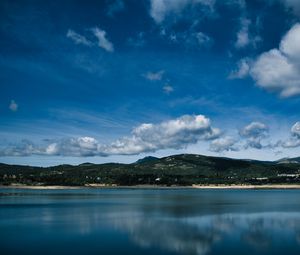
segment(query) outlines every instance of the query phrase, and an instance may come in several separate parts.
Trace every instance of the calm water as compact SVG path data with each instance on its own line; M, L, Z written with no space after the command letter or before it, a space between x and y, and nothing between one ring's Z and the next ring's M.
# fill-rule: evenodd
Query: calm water
M0 189L0 254L111 254L121 255L128 254L197 254L202 255L207 254L245 254L281 254L300 254L300 191L289 190L285 191L277 190L252 191L248 190L141 190L119 189L91 190L92 189L42 191L26 190Z

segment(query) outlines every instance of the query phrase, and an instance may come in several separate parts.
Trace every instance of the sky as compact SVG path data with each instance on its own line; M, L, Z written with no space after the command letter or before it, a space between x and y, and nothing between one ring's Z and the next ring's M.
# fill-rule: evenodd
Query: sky
M73 1L1 0L0 8L0 162L6 163L45 166L61 164L120 162L129 163L148 155L160 157L174 154L189 153L237 158L268 160L300 156L300 0L131 0Z

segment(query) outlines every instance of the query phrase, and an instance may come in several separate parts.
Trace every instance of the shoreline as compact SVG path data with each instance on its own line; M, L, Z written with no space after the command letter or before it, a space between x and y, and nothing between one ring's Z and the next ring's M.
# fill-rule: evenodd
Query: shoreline
M227 185L223 184L213 185L208 185L194 184L190 186L179 186L149 185L144 185L122 186L113 185L97 184L90 184L83 186L71 186L49 185L50 186L44 185L32 185L14 184L12 185L0 185L0 188L17 189L23 189L46 190L66 190L89 189L207 189L205 190L212 189L224 189L229 190L227 189L236 190L241 189L246 190L259 189L257 190L266 189L300 189L300 184L277 184L255 185Z

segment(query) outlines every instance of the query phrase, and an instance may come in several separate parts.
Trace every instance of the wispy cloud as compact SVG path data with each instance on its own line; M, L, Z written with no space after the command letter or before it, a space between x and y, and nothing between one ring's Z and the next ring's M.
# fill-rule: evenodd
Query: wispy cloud
M239 60L237 69L231 72L228 77L230 79L240 79L244 78L249 75L250 67L250 59L246 58Z
M200 45L208 46L212 44L213 42L212 38L210 37L206 34L202 32L199 32L195 34L195 36L198 41Z
M77 33L73 30L69 29L66 36L71 39L77 44L80 44L88 46L92 46L92 42L90 41L84 36Z
M112 43L108 40L106 31L103 30L97 27L96 27L92 29L92 31L94 35L98 40L98 46L109 52L113 52L114 51L114 47Z
M97 27L95 27L91 29L88 30L92 32L92 33L97 39L97 43L94 43L86 38L86 37L78 33L73 30L69 29L67 32L66 36L71 39L77 44L81 44L87 46L94 46L95 44L99 46L101 48L109 52L113 52L114 51L114 47L112 43L108 40L106 31L103 30Z
M171 13L179 15L187 6L195 4L201 4L208 7L209 9L213 9L214 4L216 0L151 0L150 3L151 7L150 10L150 14L156 23L161 23L165 18L165 17Z
M237 34L237 39L235 43L235 47L238 48L243 48L247 46L250 42L249 33L249 27L251 23L251 21L249 19L243 18L241 20L241 27Z

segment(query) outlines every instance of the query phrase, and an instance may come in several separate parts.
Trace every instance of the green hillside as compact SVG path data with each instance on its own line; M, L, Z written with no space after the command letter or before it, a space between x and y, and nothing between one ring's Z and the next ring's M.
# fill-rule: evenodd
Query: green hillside
M105 184L128 185L150 184L171 185L214 184L285 184L300 183L300 164L291 159L288 163L275 161L271 162L244 160L188 154L183 154L160 158L149 157L130 164L119 164L115 163L101 164L84 163L77 166L67 165L61 165L47 168L24 166L0 164L0 184L7 185L14 183L20 183L30 185L70 185Z

